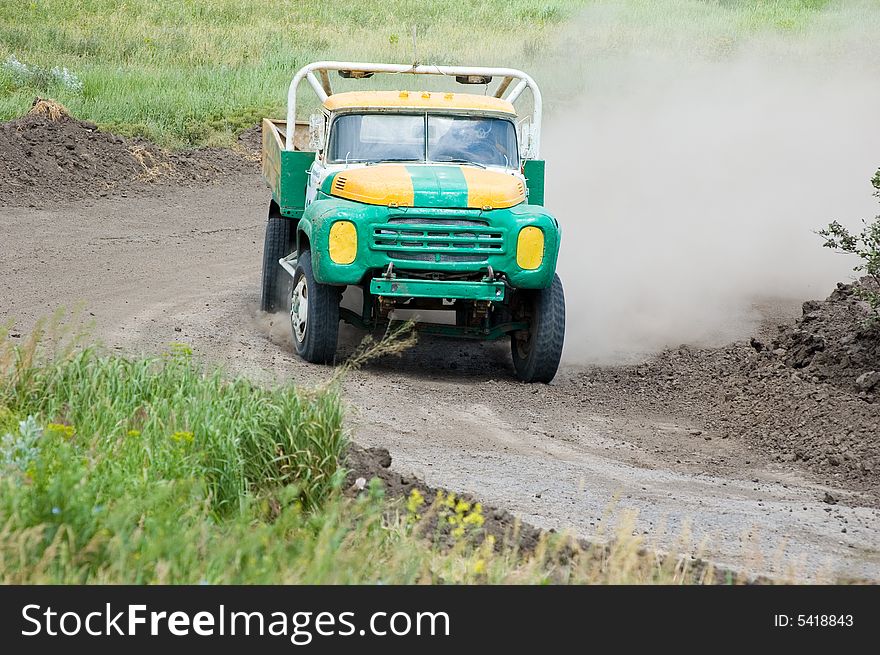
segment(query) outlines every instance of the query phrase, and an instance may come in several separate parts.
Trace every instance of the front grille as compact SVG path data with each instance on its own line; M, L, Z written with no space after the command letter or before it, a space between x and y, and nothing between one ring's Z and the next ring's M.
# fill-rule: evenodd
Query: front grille
M489 227L485 221L451 218L392 218L388 223L374 227L371 247L376 250L385 251L390 258L405 261L486 263L490 255L504 254L504 230Z
M395 224L428 225L437 225L447 227L472 226L488 226L488 222L485 220L455 217L445 218L410 216L398 216L389 218L388 223Z
M404 261L429 262L460 262L485 263L488 261L486 255L473 255L423 252L388 251L388 255L393 259Z

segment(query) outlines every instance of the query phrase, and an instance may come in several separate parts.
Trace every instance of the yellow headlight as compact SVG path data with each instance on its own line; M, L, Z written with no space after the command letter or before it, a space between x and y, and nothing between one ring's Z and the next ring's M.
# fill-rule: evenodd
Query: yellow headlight
M520 231L517 244L517 263L520 268L527 270L533 270L538 268L542 263L544 252L544 237L543 232L540 228L532 226L526 226Z
M338 221L331 226L329 234L329 254L332 261L336 263L345 265L350 264L355 260L357 251L357 234L355 226L351 221Z

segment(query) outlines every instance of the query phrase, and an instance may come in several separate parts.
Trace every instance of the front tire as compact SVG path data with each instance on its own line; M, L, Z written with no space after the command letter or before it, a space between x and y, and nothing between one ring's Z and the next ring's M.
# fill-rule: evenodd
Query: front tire
M511 335L511 347L514 366L517 376L521 381L549 383L555 377L560 363L564 340L565 324L565 305L563 288L559 275L555 275L550 287L539 290L519 290L517 294L522 294L519 300L517 310L517 320L525 320L530 324L526 333L515 333Z
M341 292L338 287L318 283L314 278L310 251L304 251L298 258L294 276L290 289L290 317L294 348L298 355L308 362L325 364L334 362L336 351L339 327L339 308Z

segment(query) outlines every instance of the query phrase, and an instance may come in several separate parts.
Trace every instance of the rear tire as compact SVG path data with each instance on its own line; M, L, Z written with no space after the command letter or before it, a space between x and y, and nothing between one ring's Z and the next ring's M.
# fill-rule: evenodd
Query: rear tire
M563 288L559 275L555 275L552 284L547 289L535 290L521 290L516 293L521 294L516 320L526 320L530 326L527 334L511 334L512 357L517 376L521 381L549 383L555 376L560 363L564 340L565 324L565 305Z
M341 298L341 289L335 286L320 284L315 280L312 268L310 251L304 251L297 260L296 271L290 288L290 303L289 307L294 348L298 355L310 363L333 363L335 358L339 327L339 306Z
M261 292L261 310L273 313L284 309L288 286L289 276L278 264L278 260L288 255L292 251L291 240L291 220L281 215L277 205L273 200L270 205L268 221L266 226L263 255L262 281Z

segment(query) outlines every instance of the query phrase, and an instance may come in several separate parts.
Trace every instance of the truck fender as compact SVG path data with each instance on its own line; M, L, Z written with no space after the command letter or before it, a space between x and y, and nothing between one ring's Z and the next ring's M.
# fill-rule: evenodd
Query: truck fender
M296 242L297 252L301 253L310 248L312 229L311 222L307 219L303 218L298 221L296 228Z

